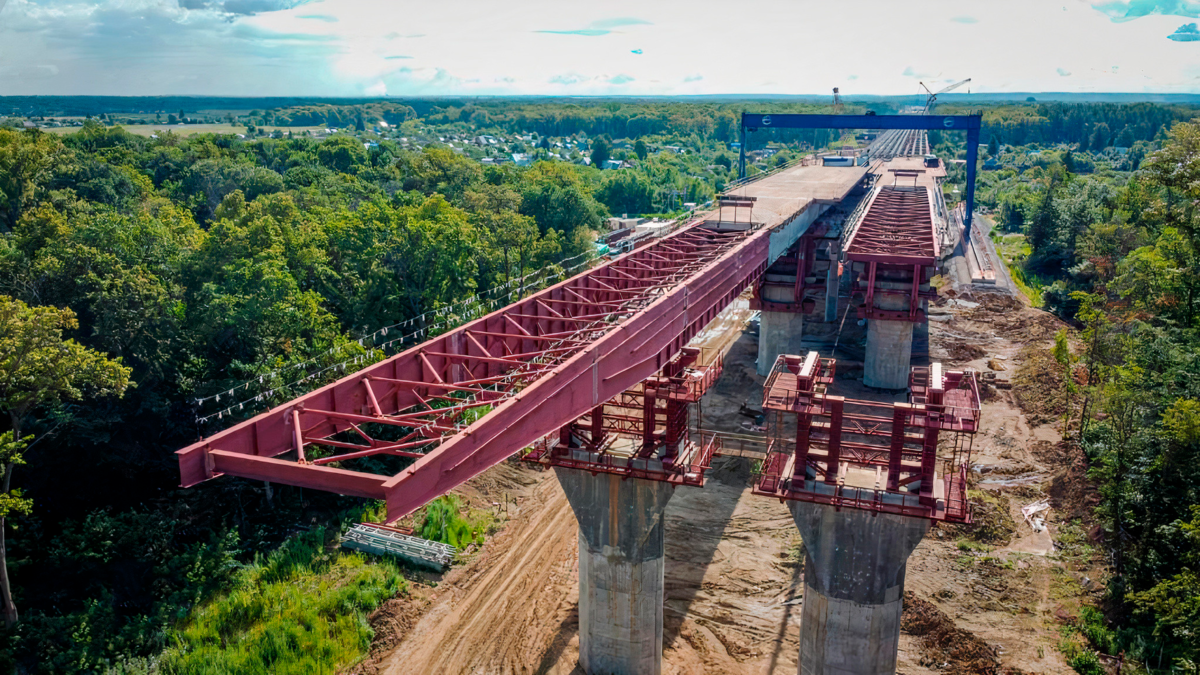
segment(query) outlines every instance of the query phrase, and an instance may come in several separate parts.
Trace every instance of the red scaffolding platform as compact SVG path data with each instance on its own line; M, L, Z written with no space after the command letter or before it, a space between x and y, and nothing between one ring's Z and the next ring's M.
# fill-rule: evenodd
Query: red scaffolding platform
M830 394L837 363L812 352L805 356L780 355L764 387L763 411L767 416L767 452L754 487L754 494L779 498L962 523L970 522L971 512L965 495L973 434L979 429L980 402L977 382L972 371L943 371L940 364L912 369L908 403L887 403L850 399Z
M703 486L705 472L721 446L720 439L714 434L692 433L690 421L691 404L697 402L718 378L724 366L719 354L711 363L700 365L701 350L686 347L660 373L619 394L574 422L564 426L556 436L545 437L521 455L524 460L540 464L666 482L677 485Z

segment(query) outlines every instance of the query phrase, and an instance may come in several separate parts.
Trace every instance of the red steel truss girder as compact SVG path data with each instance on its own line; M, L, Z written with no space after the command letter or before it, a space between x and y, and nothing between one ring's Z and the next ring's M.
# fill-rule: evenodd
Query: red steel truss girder
M933 264L937 256L937 247L932 216L932 206L927 189L923 186L911 187L883 186L876 194L847 246L847 259L866 262L890 262L904 264Z
M182 484L188 487L222 473L387 501L389 521L405 515L658 371L729 302L766 270L769 230L721 231L693 225L658 242L579 275L178 451ZM425 449L416 463L393 477L322 465L377 454L413 454ZM361 427L369 422L401 428L399 440L377 440ZM347 452L304 462L304 451L315 446ZM479 418L462 417L485 404L492 406ZM301 461L279 458L294 451ZM358 437L345 441L346 431ZM438 408L430 403L455 404Z

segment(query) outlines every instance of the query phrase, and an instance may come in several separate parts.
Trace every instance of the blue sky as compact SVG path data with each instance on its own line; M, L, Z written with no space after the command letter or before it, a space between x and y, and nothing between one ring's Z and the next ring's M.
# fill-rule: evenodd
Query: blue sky
M408 0L0 0L0 94L325 96L474 94L615 95L758 94L824 94L837 85L844 94L916 94L919 80L931 85L972 77L972 92L1038 91L1200 93L1200 0L858 0L854 2L759 0L739 12L740 3L662 0L580 2L561 0L425 0L419 3Z

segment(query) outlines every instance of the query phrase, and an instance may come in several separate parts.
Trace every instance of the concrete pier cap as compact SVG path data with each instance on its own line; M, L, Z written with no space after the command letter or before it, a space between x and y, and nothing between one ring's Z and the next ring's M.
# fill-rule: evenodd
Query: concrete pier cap
M663 643L664 545L663 513L674 489L671 484L603 473L594 475L582 470L554 467L557 477L575 513L579 526L579 665L587 675L657 675L661 673Z
M927 519L848 508L839 510L832 506L794 500L789 506L805 547L804 593L800 635L799 675L892 675L896 668L907 559L931 526Z

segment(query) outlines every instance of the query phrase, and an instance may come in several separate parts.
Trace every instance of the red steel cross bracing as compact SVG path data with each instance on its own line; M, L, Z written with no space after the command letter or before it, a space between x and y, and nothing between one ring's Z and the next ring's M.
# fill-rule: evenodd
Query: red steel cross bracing
M933 206L927 189L923 186L909 187L884 186L880 188L848 243L846 251L848 259L857 261L933 265L938 256L938 246L931 214Z
M388 521L396 520L583 415L662 369L714 316L763 273L767 264L770 229L724 230L704 228L698 221L655 243L611 261L184 448L178 452L183 487L225 474L387 501ZM381 455L407 456L417 460L394 476L349 469L356 460Z

